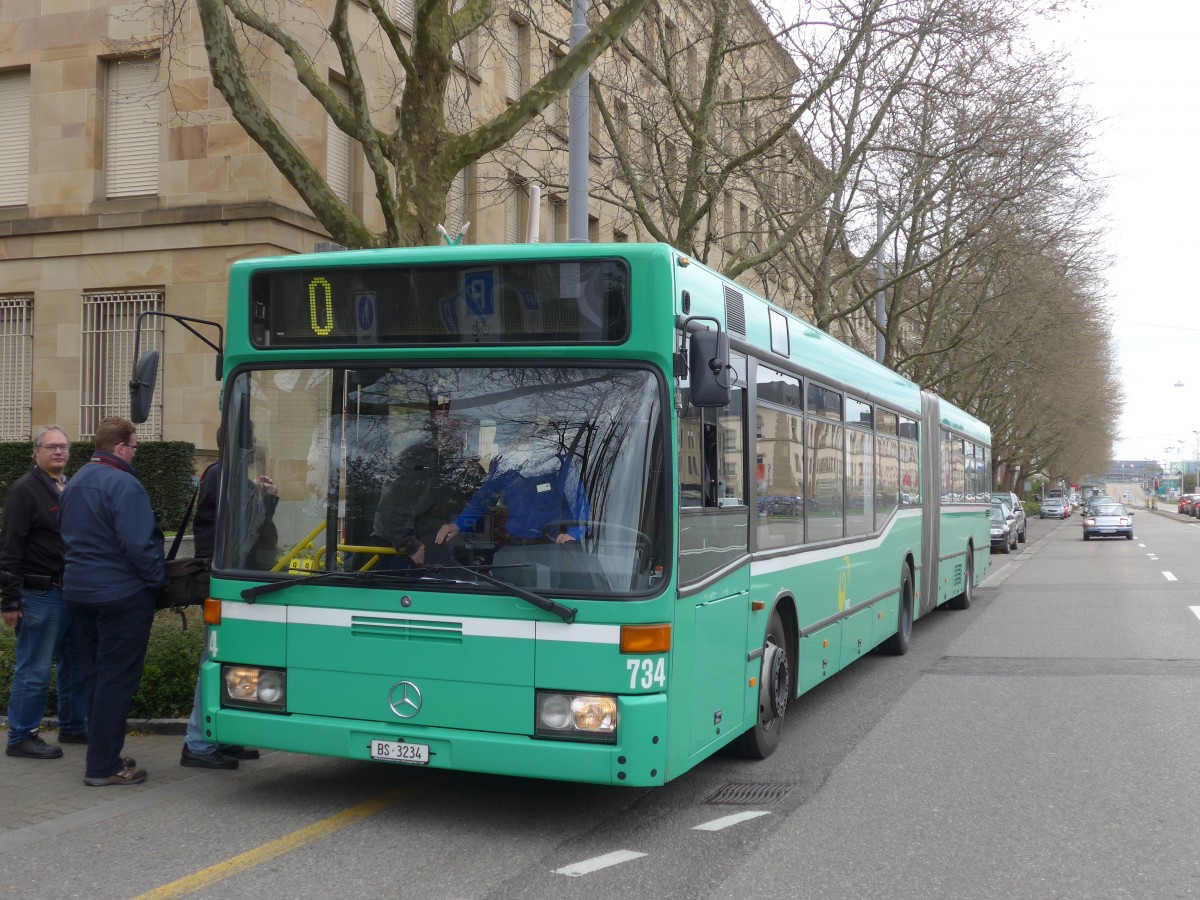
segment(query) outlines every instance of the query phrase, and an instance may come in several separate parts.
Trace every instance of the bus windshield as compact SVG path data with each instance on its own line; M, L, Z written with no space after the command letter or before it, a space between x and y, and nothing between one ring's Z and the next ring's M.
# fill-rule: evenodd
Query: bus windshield
M500 590L482 575L543 592L643 596L662 587L669 548L661 382L644 369L552 366L359 367L257 369L236 374L230 381L216 568L293 576L324 572L410 572L423 586L441 584L486 592Z

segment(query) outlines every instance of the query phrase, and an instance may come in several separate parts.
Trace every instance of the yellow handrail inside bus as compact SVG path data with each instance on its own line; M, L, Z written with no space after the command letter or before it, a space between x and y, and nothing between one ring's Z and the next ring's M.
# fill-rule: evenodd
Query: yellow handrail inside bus
M314 548L315 539L325 530L326 523L322 522L290 549L272 568L271 572L291 571L291 564L307 549ZM368 571L378 564L383 555L401 555L396 549L388 546L360 545L339 543L336 548L338 553L372 554L370 558L361 566L360 571ZM318 563L324 559L327 548L323 545L315 548L312 557L313 569L319 569ZM305 574L308 570L300 569L297 574Z

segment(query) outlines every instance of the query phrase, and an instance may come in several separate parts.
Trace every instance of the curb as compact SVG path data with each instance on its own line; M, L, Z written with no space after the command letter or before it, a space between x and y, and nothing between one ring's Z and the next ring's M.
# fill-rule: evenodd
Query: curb
M138 733L143 734L174 735L185 736L188 719L148 719L146 720L126 720L126 734ZM42 719L41 730L57 730L59 721L55 718ZM7 730L7 716L0 718L0 722Z

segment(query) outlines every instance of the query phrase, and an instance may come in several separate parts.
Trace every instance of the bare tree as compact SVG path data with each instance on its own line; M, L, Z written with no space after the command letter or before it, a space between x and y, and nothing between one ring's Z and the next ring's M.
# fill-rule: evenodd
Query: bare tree
M496 113L473 121L461 110L470 90L469 80L456 76L461 45L475 35L491 50L498 44L489 29L508 16L493 0L414 0L411 40L403 34L383 0L335 0L313 6L292 0L196 0L212 79L237 120L281 172L335 240L352 247L435 243L454 177L467 166L501 147L566 91L571 83L642 14L650 0L619 0L605 7L586 38L564 55L561 62ZM281 56L322 111L362 150L382 215L383 229L374 230L332 190L324 175L263 93L257 61ZM348 103L331 86L319 61L330 46L345 82ZM525 18L561 19L562 9L551 0L521 5ZM371 18L369 28L360 23L364 12Z

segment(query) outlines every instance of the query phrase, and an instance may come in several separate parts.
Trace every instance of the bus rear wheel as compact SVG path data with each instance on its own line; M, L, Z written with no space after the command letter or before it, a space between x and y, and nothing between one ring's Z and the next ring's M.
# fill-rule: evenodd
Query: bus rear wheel
M771 615L764 641L757 713L754 724L731 745L731 749L740 756L756 759L766 759L778 747L789 701L793 692L792 667L788 649L789 644L780 613L776 608Z

